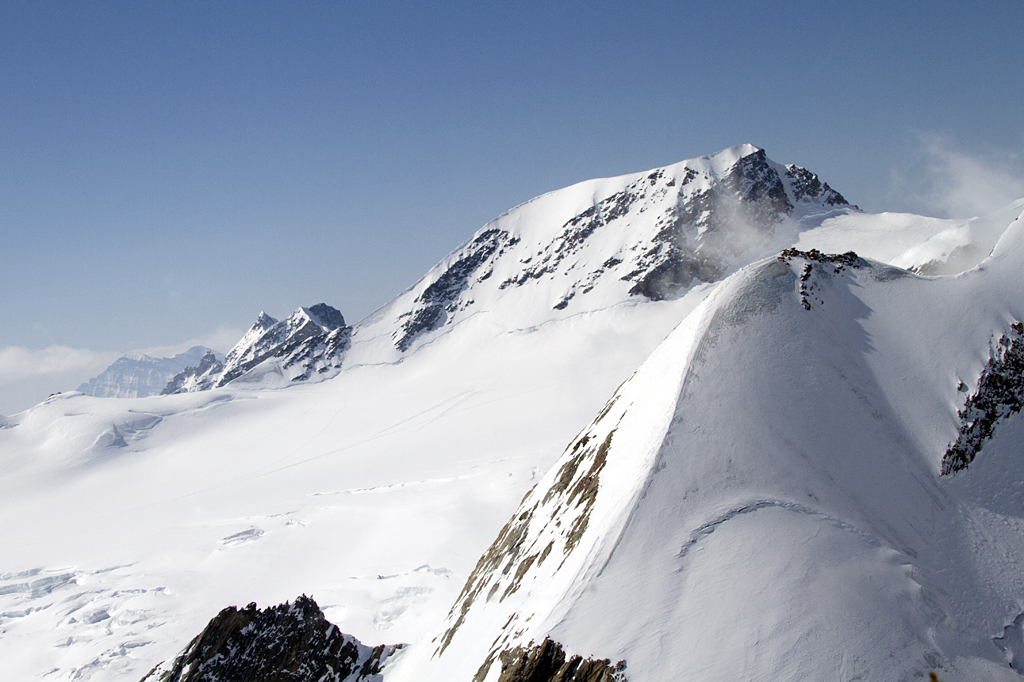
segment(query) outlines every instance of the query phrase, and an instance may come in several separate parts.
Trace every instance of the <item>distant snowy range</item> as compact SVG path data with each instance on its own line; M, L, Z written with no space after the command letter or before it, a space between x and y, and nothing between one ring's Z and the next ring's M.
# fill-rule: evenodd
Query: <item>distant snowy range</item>
M281 321L263 313L226 356L201 346L169 359L127 355L89 383L0 421L0 680L394 682L615 682L835 680L1021 680L1024 663L1024 199L969 221L861 211L809 169L776 163L757 147L744 145L648 172L584 182L530 200L491 221L389 304L353 325L326 302L299 308Z

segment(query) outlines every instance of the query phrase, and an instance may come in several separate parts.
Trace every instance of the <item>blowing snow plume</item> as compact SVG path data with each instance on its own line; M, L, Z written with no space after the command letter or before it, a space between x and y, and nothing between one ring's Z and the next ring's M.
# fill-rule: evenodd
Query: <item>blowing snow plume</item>
M906 168L893 173L894 193L907 196L918 209L926 211L937 211L947 217L967 219L991 214L1012 202L1024 197L1024 164L1019 154L1010 153L972 154L960 150L954 140L937 134L922 134L919 138L919 154Z

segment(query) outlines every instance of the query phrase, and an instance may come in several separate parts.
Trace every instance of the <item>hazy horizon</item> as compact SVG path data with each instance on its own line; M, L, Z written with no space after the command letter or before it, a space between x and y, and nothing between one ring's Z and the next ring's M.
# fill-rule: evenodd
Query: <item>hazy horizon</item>
M0 104L0 224L5 235L0 364L0 414L28 407L55 390L71 390L126 351L159 349L169 353L197 342L226 351L262 309L276 317L323 300L354 323L401 292L487 221L533 196L584 180L646 170L749 142L778 162L804 165L864 209L967 218L1024 195L1021 72L1023 4L1006 1L977 8L950 3L829 5L795 2L773 7L749 2L525 5L501 9L461 3L444 6L225 3L214 6L160 3L6 3L0 10L0 83L7 95Z

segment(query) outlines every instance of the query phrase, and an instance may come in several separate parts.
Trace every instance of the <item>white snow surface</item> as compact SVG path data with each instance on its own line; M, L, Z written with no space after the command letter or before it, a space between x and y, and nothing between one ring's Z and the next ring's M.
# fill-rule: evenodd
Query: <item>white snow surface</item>
M497 679L499 652L552 637L573 654L626 662L630 680L674 680L682 675L703 680L914 680L936 669L943 680L1021 679L1006 662L1020 651L1024 577L1023 416L1009 419L966 472L939 479L940 461L958 426L956 411L976 382L993 343L1024 315L1024 220L1017 220L982 266L955 278L922 278L875 261L852 267L798 258L762 260L725 281L651 356L528 494L434 636L410 652L390 679ZM813 271L802 292L801 277L808 263Z
M134 680L180 651L222 607L256 601L263 607L310 593L339 628L368 644L412 642L388 676L470 679L484 660L506 608L518 613L524 628L508 642L555 636L573 652L628 660L630 680L661 680L675 663L724 678L743 670L858 672L877 661L857 647L886 628L892 667L932 653L950 670L1005 672L989 640L1024 610L1015 572L1022 505L1007 491L1002 507L985 506L984 497L1005 481L994 456L949 481L936 479L937 459L956 430L957 380L972 386L985 362L991 337L1019 312L1019 229L1004 237L1005 252L957 278L924 279L880 266L820 279L820 299L809 312L794 304L791 278L774 259L743 267L790 244L892 259L954 225L933 219L872 217L847 207L800 201L767 241L753 241L731 257L725 283L692 284L663 302L632 296L611 258L629 265L671 205L667 181L693 172L697 188L757 149L746 145L666 168L625 215L601 225L576 251L555 254L565 223L590 207L649 178L651 172L588 182L545 195L501 215L389 305L355 326L343 366L319 383L238 382L207 392L112 401L66 392L0 424L0 680ZM557 574L540 562L505 601L479 599L444 654L431 660L444 619L477 562L532 485L537 496L558 474L562 451L649 356L593 430L617 428L586 530ZM494 228L519 239L473 273L437 327L413 335L405 352L395 346L425 291L466 254L476 238ZM534 264L558 254L557 267L517 286L500 286ZM992 448L1015 462L1009 427L998 432ZM833 631L820 627L846 608L849 620ZM834 667L844 650L856 658Z

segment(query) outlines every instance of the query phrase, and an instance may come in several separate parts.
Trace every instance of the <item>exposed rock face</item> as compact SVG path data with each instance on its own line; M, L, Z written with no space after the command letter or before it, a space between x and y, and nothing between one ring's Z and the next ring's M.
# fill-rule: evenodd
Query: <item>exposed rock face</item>
M253 602L244 611L232 606L222 610L170 665L161 664L143 678L145 682L379 682L386 660L402 645L365 646L353 637L342 633L326 619L314 600L303 595L294 602L259 610Z
M345 351L350 347L352 328L346 325L342 313L327 304L321 303L307 308L299 308L283 321L279 321L263 312L221 363L204 358L197 366L187 368L171 379L161 393L166 394L201 391L223 386L244 376L268 361L276 361L273 370L293 381L302 381L340 367Z
M832 274L838 275L843 272L846 267L857 268L865 267L867 263L854 252L850 251L843 254L825 254L815 249L805 252L791 247L781 252L778 258L781 262L789 262L795 259L801 259L805 261L799 278L800 282L799 288L801 304L805 310L810 311L812 307L811 301L816 300L820 303L820 299L816 299L816 284L810 281L814 270L814 263L819 263L819 269L825 268Z
M502 602L519 590L528 574L542 570L552 573L559 571L586 531L617 426L627 409L615 395L589 427L576 437L566 450L563 463L550 487L544 490L535 488L528 493L517 512L502 529L494 543L480 558L448 615L450 625L437 641L436 655L442 655L462 625L473 604L495 601ZM483 681L493 664L507 652L518 650L511 645L523 625L518 615L513 615L486 655L477 675Z
M712 180L705 189L690 193L680 191L678 204L665 215L664 226L654 238L639 267L622 278L637 282L629 293L657 300L667 298L694 282L710 282L722 278L732 259L753 246L764 243L773 236L776 226L796 208L788 196L783 178L768 160L763 149L741 158L722 178L705 178ZM848 205L843 197L821 182L815 174L799 166L789 165L785 174L796 202L811 202L827 206ZM683 179L683 186L698 176L692 172Z
M963 409L958 412L961 422L956 442L950 445L943 458L942 475L951 474L964 469L972 462L986 441L991 438L996 424L1001 420L1021 411L1024 406L1024 324L1016 321L1011 327L1011 333L1001 337L979 379L977 391L967 399Z
M223 386L271 357L287 358L285 363L288 367L314 357L316 348L322 341L326 347L329 334L346 328L342 314L332 307L322 303L306 308L300 308L281 323L262 312L254 325L225 358L224 370L216 385ZM305 366L304 378L308 378L314 368ZM331 345L336 352L340 346L336 339Z
M173 377L160 394L164 395L205 390L213 387L217 378L223 370L223 364L211 351L201 358L197 366L187 368Z
M817 175L799 166L790 164L786 166L786 177L790 179L794 197L798 201L808 198L821 201L825 205L833 206L842 205L848 205L846 199L839 193L829 187L828 183L822 183Z
M623 660L614 665L607 659L602 660L584 659L578 655L571 656L567 661L566 655L560 644L546 638L543 643L526 649L519 647L501 654L501 673L497 682L623 682L626 678L625 674L626 664Z
M448 316L459 308L459 296L469 285L471 279L489 259L501 255L504 247L514 245L519 241L504 231L492 229L477 235L449 267L417 297L414 309L402 315L405 319L400 330L395 332L395 346L403 352L410 347L414 339L421 334L438 328L444 324ZM488 278L491 273L484 271L477 277L481 281Z

